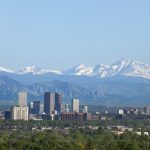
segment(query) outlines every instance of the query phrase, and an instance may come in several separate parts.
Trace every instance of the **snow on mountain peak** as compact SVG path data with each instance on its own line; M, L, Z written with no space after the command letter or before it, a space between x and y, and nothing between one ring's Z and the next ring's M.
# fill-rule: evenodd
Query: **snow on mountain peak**
M84 64L80 64L80 65L74 67L64 72L65 74L76 75L83 75L87 76L92 74L93 72L93 68L90 66L85 66Z
M122 73L122 74L126 76L141 77L145 78L150 79L150 65L142 63L143 62L136 61L132 61L132 62L129 67L125 69L127 70L123 70Z
M150 79L150 65L146 64L140 62L127 59L120 59L120 60L110 65L104 64L102 63L97 65L93 67L91 66L87 66L83 64L78 65L68 70L63 72L63 73L57 70L43 69L39 68L41 67L33 66L28 66L18 71L15 71L0 67L0 72L10 73L23 74L27 74L29 73L35 75L42 75L50 73L60 75L73 75L88 76L100 78L105 78L114 76L119 75L135 77L141 77L145 78Z
M150 79L150 65L145 64L140 62L127 59L120 59L120 60L115 63L114 63L111 65L107 65L102 63L94 67L88 66L83 65L85 64L81 64L65 72L65 74L74 75L81 75L97 77L103 78L110 77L118 75L129 76L133 76L146 78Z
M59 71L57 70L55 70L43 69L42 70L36 73L33 74L40 74L38 75L42 74L40 75L50 73L61 75L63 74Z
M28 66L24 68L18 71L20 72L17 73L21 74L32 73L36 73L41 71L41 68L36 66Z
M24 74L31 73L35 75L39 75L42 74L40 75L50 73L59 74L63 74L61 72L56 70L42 69L40 67L34 66L28 66L24 68L19 71L18 74Z
M9 69L3 68L5 67L0 67L0 72L3 72L14 73L14 71Z
M79 64L81 65L76 66L76 69L81 69L87 67L83 64Z

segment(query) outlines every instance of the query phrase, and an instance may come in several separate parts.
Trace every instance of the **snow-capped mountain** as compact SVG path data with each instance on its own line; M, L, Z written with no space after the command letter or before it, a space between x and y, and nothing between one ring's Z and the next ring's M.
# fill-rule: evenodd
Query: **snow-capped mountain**
M49 73L60 74L61 74L61 72L57 70L42 69L40 67L34 66L30 66L26 67L17 72L19 74L24 74L31 73L35 75L40 75Z
M0 72L3 72L14 73L14 71L9 69L3 68L5 67L0 67Z
M68 70L64 72L64 74L71 75L80 75L91 76L91 75L93 72L93 68L90 66L86 66L83 64L81 64Z
M100 67L98 68L99 70L98 74L94 74L96 75L99 75L101 78L110 77L117 75L120 75L122 71L128 67L131 63L132 61L130 60L122 59L117 62L111 65L100 64ZM97 68L96 66L95 68Z
M87 66L83 64L76 66L68 70L63 72L57 70L43 69L39 68L41 67L32 66L26 67L18 71L11 70L1 67L0 68L0 73L5 73L21 75L29 74L42 76L43 75L48 74L65 75L85 76L92 77L100 78L104 78L111 77L119 75L131 77L140 77L148 79L150 79L150 65L146 64L136 61L126 59L122 59L111 65L107 65L102 63L97 65L93 67L91 66Z
M66 74L75 75L82 75L87 76L98 77L103 78L110 77L118 75L128 76L135 77L141 77L145 78L150 79L150 65L146 64L136 61L126 59L122 59L117 62L111 65L106 65L101 63L101 64L94 66L96 67L91 67L83 65L84 64L78 65L78 66L71 69L65 72Z
M33 73L34 74L41 72L41 68L40 67L32 66L28 66L16 72L19 74Z
M99 74L101 78L102 77L109 77L117 75L129 76L134 77L141 77L145 78L150 79L150 65L149 65L136 61L124 59L121 59L121 60L109 66L110 65L103 65L103 66L101 65Z
M150 65L146 64L136 61L133 61L129 64L131 65L129 65L124 69L122 69L121 74L127 76L141 77L145 78L150 79Z
M16 71L14 70L10 70L3 67L0 67L0 72L10 73L23 75L24 74L30 74L28 73L35 75L40 75L50 73L57 74L61 75L62 73L60 71L56 70L42 69L40 67L34 66L28 66L24 68Z
M17 72L19 74L23 74L32 73L34 75L40 75L49 73L60 74L61 74L61 72L56 70L42 69L40 67L34 66L30 66L26 67Z

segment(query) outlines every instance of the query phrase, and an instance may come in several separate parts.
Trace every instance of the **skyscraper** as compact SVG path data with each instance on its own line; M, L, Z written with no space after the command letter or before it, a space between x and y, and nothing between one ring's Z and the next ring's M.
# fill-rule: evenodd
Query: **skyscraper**
M39 115L40 111L40 101L34 101L33 104L33 109L34 107L33 112L33 113Z
M88 106L84 106L83 109L83 113L88 113Z
M32 101L34 102L30 102L29 105L29 112L30 114L34 114L39 115L40 109L40 101Z
M79 113L79 100L77 99L72 99L72 111L75 112Z
M29 105L29 114L33 114L33 110L34 106L33 108L33 102L30 102Z
M28 120L28 113L29 115L28 111L28 107L26 106L14 106L11 108L12 118L14 120Z
M19 92L18 95L18 105L21 106L27 106L27 92Z
M52 113L53 113L55 109L54 110L55 102L55 94L50 92L45 92L44 97L44 111L46 114L47 115L52 115Z
M58 93L55 93L55 109L59 115L61 113L62 101L62 95Z

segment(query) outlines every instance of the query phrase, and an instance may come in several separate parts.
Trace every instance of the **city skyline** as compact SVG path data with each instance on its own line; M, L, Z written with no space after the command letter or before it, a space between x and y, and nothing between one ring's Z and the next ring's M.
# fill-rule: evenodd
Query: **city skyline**
M145 63L150 64L149 56L150 52L149 40L150 36L150 28L149 30L150 23L149 16L150 12L149 7L150 2L137 0L121 2L117 0L108 2L100 1L78 1L74 2L66 1L53 2L47 1L43 2L34 0L32 1L19 2L17 1L4 1L0 3L0 21L1 19L0 30L1 33L0 38L1 42L0 49L1 57L0 62L0 66L11 68L21 68L24 66L39 66L43 68L55 68L58 70L64 70L73 66L83 63L86 65L93 65L101 63L110 64L121 58L126 58L140 61Z
M128 0L124 1L116 0L110 0L106 1L100 0L78 0L74 1L66 0L59 0L55 1L47 0L27 0L23 1L15 0L0 1L0 105L0 150L11 149L11 150L22 149L26 150L30 149L79 150L92 149L99 150L150 150L150 46L149 42L150 36L150 0Z

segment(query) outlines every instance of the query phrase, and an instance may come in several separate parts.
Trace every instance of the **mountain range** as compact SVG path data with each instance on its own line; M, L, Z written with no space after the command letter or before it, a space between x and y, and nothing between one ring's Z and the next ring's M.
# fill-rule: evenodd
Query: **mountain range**
M39 67L33 66L29 66L22 69L18 70L17 71L8 69L1 67L0 68L0 72L8 73L13 74L25 74L42 75L47 74L52 73L50 74L65 75L72 75L87 76L94 77L105 78L114 76L119 75L135 77L141 77L145 78L150 79L150 65L142 63L137 61L125 59L122 59L111 65L107 65L102 63L94 66L95 67L89 66L87 66L83 64L81 64L65 71L52 70L48 69L42 69Z
M0 100L6 101L13 100L17 100L17 93L20 91L27 91L29 96L29 100L43 100L43 95L45 91L56 91L62 93L63 95L64 102L69 103L72 98L79 98L82 104L90 104L117 105L145 105L150 104L150 65L139 62L132 60L122 59L110 65L101 64L93 66L88 66L81 64L65 71L52 70L48 69L42 69L38 67L33 66L24 68L19 70L10 70L0 66Z

